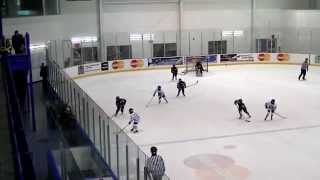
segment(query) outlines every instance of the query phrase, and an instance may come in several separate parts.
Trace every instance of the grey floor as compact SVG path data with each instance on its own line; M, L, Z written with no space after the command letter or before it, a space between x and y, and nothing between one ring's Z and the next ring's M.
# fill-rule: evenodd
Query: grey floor
M43 92L42 86L42 82L38 82L33 84L34 95L36 122L36 132L30 131L27 132L27 136L29 145L29 151L33 153L33 162L36 172L36 176L38 180L43 180L47 179L48 174L47 163L47 154L48 150L58 148L59 143L59 133L55 130L51 130L48 126L48 122L46 114L46 106L47 100Z

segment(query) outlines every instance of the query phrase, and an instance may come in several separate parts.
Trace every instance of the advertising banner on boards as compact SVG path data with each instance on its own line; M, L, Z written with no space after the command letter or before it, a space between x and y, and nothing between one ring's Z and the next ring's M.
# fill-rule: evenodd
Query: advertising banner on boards
M152 66L165 65L182 65L183 63L183 57L178 56L176 57L162 57L152 58L148 58L148 66Z
M237 54L236 57L236 61L254 61L254 57L253 54L248 54L250 53L246 54Z
M265 62L273 60L272 59L272 58L271 54L267 53L261 53L257 54L257 57L258 61Z
M143 68L145 66L145 62L144 59L131 59L130 62L130 67L134 69L139 68Z
M208 55L207 57L208 63L217 63L218 61L218 55Z
M220 56L220 62L223 62L221 63L226 62L233 62L237 61L237 54L223 54L221 55Z
M123 70L125 67L125 61L123 60L115 60L113 61L109 61L109 70Z
M101 65L101 71L107 71L109 69L109 65L108 62L102 62Z
M190 57L186 57L186 63L195 63L201 61L199 62L203 62L206 61L207 57L205 56L188 56Z
M277 60L281 62L285 62L290 60L290 55L287 53L278 53L277 56Z
M91 63L89 64L79 65L78 68L78 74L84 74L90 72L100 71L101 69L101 63Z
M128 70L133 69L146 68L148 65L148 63L147 59L125 59L127 60L122 60L108 61L109 65L109 70Z

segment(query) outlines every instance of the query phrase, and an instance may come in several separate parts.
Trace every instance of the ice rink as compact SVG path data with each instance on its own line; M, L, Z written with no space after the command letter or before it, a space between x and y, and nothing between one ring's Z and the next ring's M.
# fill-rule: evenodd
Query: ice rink
M114 73L78 79L75 81L111 116L115 111L115 96L127 98L126 114L113 119L122 127L127 125L129 116L127 110L131 106L141 117L140 132L136 134L129 133L128 129L129 136L149 155L149 148L153 145L158 146L159 154L164 157L168 176L175 180L303 180L316 180L320 179L319 169L320 165L320 140L320 119L319 115L320 105L320 67L311 67L307 75L307 81L298 81L297 77L300 71L300 66L290 65L237 65L209 67L209 73L204 73L204 77L195 77L194 72L179 77L186 81L187 85L199 80L197 85L186 89L186 97L181 96L176 98L177 90L175 81L171 81L170 70L157 70ZM288 118L284 119L274 115L274 121L263 121L266 114L264 103L272 98L276 99L278 113ZM242 98L252 116L250 123L238 119L239 114L233 103L236 98ZM150 106L145 108L158 84L162 86L166 94L169 104L158 104L157 98L154 98Z

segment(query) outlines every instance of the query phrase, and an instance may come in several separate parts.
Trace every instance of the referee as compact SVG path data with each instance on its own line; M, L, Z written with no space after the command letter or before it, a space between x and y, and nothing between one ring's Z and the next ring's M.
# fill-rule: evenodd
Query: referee
M153 179L154 180L161 180L163 175L164 175L165 169L164 162L161 156L157 155L157 148L155 147L151 147L151 157L147 159L146 166L145 168L146 172L151 179L151 175Z

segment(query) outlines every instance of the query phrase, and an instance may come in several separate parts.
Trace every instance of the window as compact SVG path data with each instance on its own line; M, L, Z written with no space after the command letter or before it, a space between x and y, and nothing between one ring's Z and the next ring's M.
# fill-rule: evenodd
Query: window
M82 47L81 52L82 50L82 56L83 60L87 63L90 62L94 61L92 62L98 61L98 58L97 47Z
M165 55L166 57L177 56L177 48L176 43L167 43L169 44L165 44L165 51L166 49Z
M140 40L141 42L142 38L144 40L153 40L154 38L154 34L148 33L143 34L137 33L131 33L130 36L130 41L138 41Z
M132 52L131 45L123 45L119 46L107 46L107 60L109 61L114 60L127 59L131 59L132 57Z
M98 48L96 47L81 47L80 44L74 44L73 47L73 60L75 65L78 64L82 64L91 62L95 62L98 61Z
M277 39L273 37L274 38L268 39L256 39L256 51L257 53L262 52L274 53L277 52Z
M60 14L60 0L1 0L0 3L1 12L0 12L2 17L11 17L28 16L32 16L53 15Z
M164 44L162 43L160 44L153 44L153 57L166 57L177 56L177 47L176 43L168 43Z
M227 41L225 40L221 40L223 41L209 41L208 44L208 54L226 54L227 52Z

